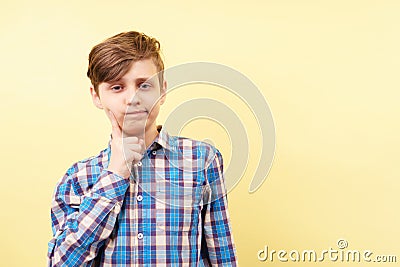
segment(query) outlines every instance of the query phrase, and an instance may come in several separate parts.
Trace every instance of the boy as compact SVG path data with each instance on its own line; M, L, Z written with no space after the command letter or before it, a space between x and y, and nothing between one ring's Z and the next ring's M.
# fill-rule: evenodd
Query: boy
M53 238L49 243L48 258L50 266L237 266L235 248L231 234L223 176L223 165L221 153L209 144L182 137L170 136L162 126L155 123L160 107L165 101L167 84L163 77L164 65L160 55L160 46L158 41L141 33L131 31L113 36L94 47L89 56L88 76L92 84L90 90L94 105L105 112L112 125L111 139L107 148L98 155L75 163L57 184L51 210Z

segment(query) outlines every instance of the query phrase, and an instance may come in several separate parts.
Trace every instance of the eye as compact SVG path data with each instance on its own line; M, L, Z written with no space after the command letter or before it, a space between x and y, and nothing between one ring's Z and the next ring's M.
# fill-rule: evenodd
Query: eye
M122 86L118 85L115 85L111 87L111 90L114 91L118 91L122 90Z
M139 89L149 89L151 86L151 84L149 83L142 83L139 85Z

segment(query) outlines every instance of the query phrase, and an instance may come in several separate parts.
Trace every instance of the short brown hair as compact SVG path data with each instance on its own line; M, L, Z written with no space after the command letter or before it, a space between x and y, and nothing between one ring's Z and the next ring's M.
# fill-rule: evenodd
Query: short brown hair
M160 82L160 86L162 86L163 78L164 64L160 54L160 44L156 39L135 31L131 31L121 33L107 39L93 47L89 55L89 62L87 75L95 89L96 93L98 93L98 85L103 82L108 82L120 79L123 76L127 73L132 63L144 59L152 58L157 68Z

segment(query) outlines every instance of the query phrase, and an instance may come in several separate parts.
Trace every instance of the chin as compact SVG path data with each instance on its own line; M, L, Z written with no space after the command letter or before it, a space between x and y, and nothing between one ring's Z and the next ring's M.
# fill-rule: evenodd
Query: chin
M145 132L145 122L138 121L134 121L128 122L130 121L125 121L122 129L125 136L143 136Z

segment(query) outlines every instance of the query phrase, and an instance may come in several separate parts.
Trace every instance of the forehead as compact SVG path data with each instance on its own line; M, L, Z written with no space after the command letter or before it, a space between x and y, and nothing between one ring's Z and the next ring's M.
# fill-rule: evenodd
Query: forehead
M120 76L119 80L123 80L142 79L148 79L154 77L158 72L157 68L152 58L147 58L149 59L145 59L132 62L128 68L127 72L121 77Z

